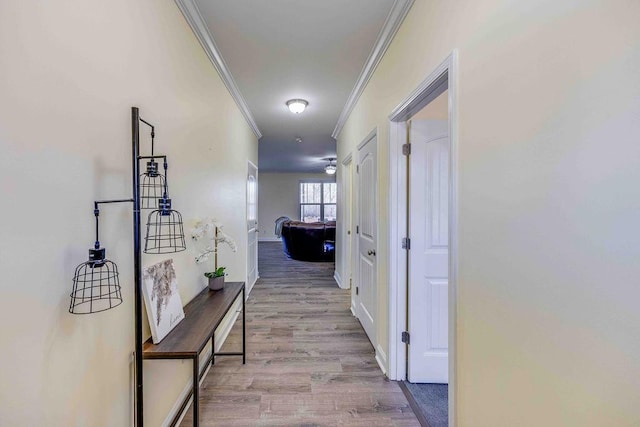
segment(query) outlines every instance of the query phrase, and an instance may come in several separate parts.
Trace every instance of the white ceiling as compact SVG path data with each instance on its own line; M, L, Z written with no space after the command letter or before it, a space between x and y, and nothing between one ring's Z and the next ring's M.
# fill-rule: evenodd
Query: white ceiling
M327 162L321 159L336 156L336 145L331 136L347 100L375 45L394 4L394 0L232 0L194 0L196 5L222 57L262 136L259 145L259 169L263 172L321 172ZM294 115L288 111L285 102L293 98L304 98L310 103L305 113ZM295 141L297 136L304 138L302 144Z

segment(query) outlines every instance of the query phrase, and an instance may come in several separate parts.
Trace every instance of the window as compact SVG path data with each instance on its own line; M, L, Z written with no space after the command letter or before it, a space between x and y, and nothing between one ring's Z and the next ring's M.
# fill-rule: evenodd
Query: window
M302 222L313 222L336 221L337 184L328 182L324 183L318 182L313 183L309 182L300 183L300 217Z

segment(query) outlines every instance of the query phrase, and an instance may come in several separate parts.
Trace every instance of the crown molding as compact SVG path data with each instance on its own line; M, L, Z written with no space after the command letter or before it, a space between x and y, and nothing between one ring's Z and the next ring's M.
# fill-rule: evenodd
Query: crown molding
M364 66L352 91L349 96L331 136L336 140L343 127L374 72L392 41L414 2L414 0L395 0L393 5L378 36L375 44Z
M181 11L187 22L193 31L208 57L218 72L223 82L238 106L245 119L258 139L263 137L246 102L239 89L208 28L194 0L174 0Z

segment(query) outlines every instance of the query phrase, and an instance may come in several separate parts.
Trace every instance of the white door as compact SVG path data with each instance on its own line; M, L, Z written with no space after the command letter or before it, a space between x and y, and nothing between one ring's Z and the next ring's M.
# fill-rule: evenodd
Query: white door
M255 283L258 277L258 242L257 216L258 196L258 168L252 163L248 161L247 188L247 231L248 235L247 264L247 289L249 292Z
M342 246L339 253L340 257L341 267L340 276L342 288L347 289L351 288L351 280L352 234L351 230L352 224L352 161L350 157L347 162L343 162L342 185L341 199L342 203L340 209L342 221L341 228L341 238Z
M376 260L377 242L376 236L377 228L376 202L377 164L377 139L375 135L362 144L358 149L357 180L358 196L358 217L356 229L358 244L357 260L356 309L357 316L374 347L376 343L377 311L377 264Z
M409 382L432 383L448 383L448 255L449 247L448 224L449 190L449 148L448 121L416 120L411 122L410 132L411 152L410 158L409 231L410 242L409 259L409 331L410 335L408 373Z

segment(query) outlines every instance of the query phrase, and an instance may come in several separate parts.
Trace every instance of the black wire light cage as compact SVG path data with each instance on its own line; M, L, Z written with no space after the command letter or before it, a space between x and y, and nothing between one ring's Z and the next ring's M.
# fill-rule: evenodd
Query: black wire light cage
M96 211L96 240L94 248L89 250L89 260L77 266L74 275L69 312L75 314L89 314L104 311L116 307L122 303L121 287L119 283L119 275L117 265L106 258L106 249L100 247L97 234L98 230L98 214Z
M117 265L106 258L106 249L100 246L99 237L99 205L114 203L133 203L133 245L135 329L135 426L143 427L143 344L144 340L142 290L142 251L140 227L141 219L140 211L142 207L154 210L149 214L146 230L144 252L158 254L178 252L186 249L182 215L177 211L172 209L171 200L168 196L167 171L167 157L163 155L156 155L153 151L155 127L141 118L137 107L131 107L132 150L132 198L112 200L94 201L95 229L96 237L93 249L89 249L89 260L75 267L69 312L73 314L87 314L100 312L119 306L123 301ZM139 154L140 139L140 123L144 123L151 128L151 156L143 156ZM164 176L158 172L158 164L155 159L163 159ZM140 174L140 163L144 160L148 160L146 172Z
M155 161L154 152L155 127L142 119L139 120L151 127L151 156L149 160L146 164L146 171L140 175L139 183L140 185L140 207L143 209L156 209L158 206L158 199L162 198L165 192L166 187L165 176L160 173L158 169L158 163ZM165 156L164 168L166 173L167 165Z
M140 175L140 204L142 209L157 209L157 201L163 196L165 185L165 177L158 172L158 163L153 160L148 161L146 171Z
M157 199L158 208L149 213L147 222L144 253L157 254L172 253L182 251L186 249L186 244L182 216L179 212L172 209L171 199L168 196L167 180L165 177L165 191L162 198ZM167 162L164 163L165 173L167 177Z

